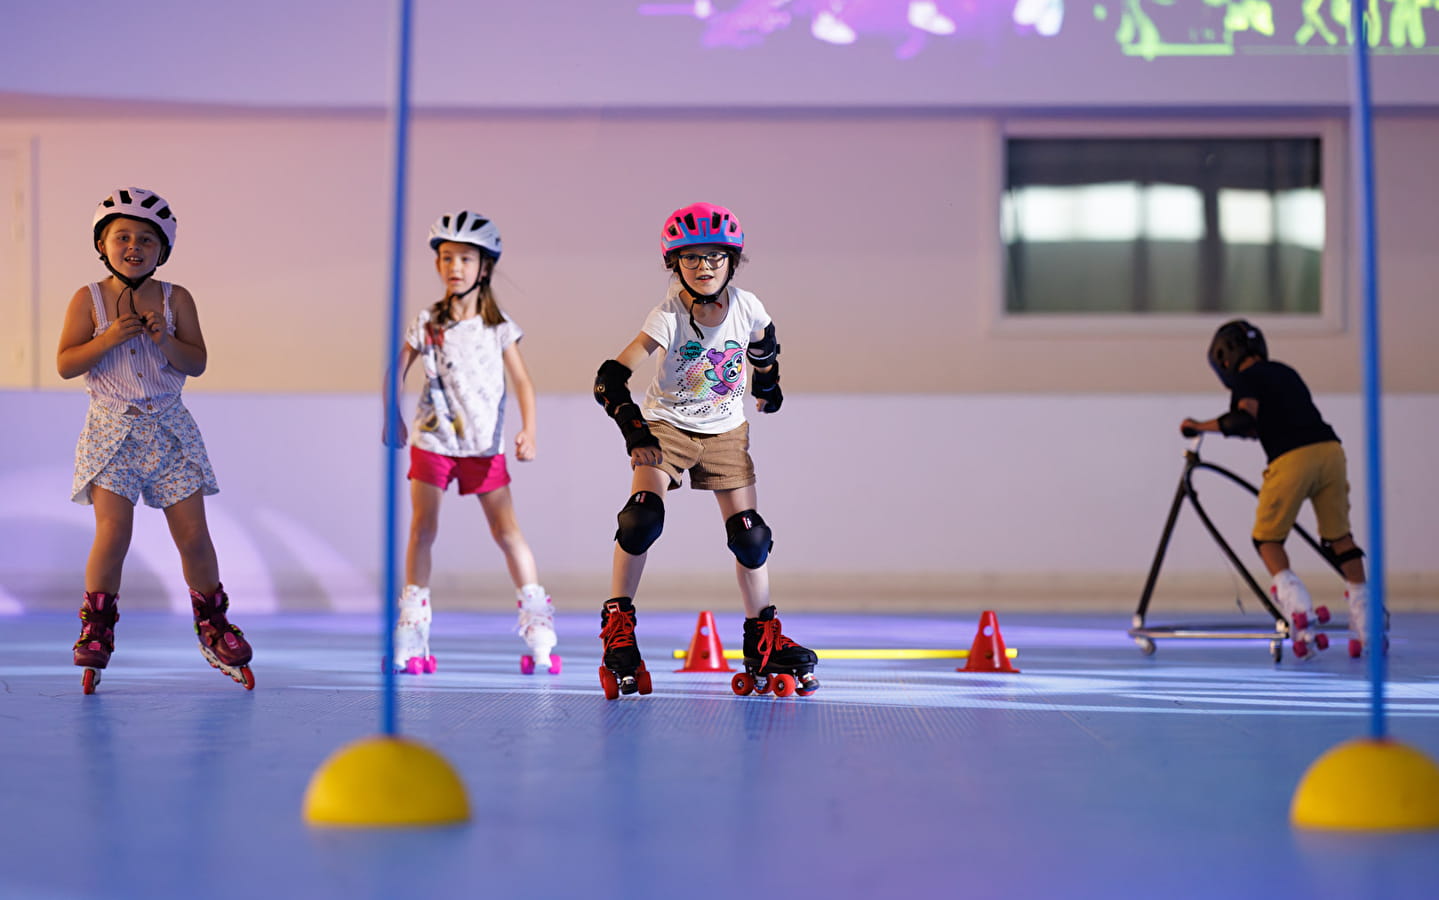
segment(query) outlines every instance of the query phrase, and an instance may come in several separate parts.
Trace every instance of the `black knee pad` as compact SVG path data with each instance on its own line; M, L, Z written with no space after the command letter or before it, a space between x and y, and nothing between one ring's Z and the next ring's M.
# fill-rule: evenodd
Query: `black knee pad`
M726 528L728 539L728 546L740 563L747 568L756 569L763 566L773 546L772 532L757 511L751 509L737 513L726 520Z
M1335 552L1333 546L1338 541L1321 540L1321 552L1337 567L1349 561L1364 558L1365 554L1357 545L1341 554ZM1352 539L1352 535L1346 535L1337 540Z
M662 534L664 519L664 507L662 495L647 491L639 491L634 494L618 514L618 529L614 538L625 552L637 556L645 553Z

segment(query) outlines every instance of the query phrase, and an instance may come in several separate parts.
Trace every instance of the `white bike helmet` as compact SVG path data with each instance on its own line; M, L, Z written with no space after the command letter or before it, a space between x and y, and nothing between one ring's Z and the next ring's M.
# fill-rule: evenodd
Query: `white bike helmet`
M177 226L176 220L167 201L152 191L133 187L115 189L98 205L93 218L93 241L98 242L106 225L115 218L126 217L144 221L154 225L159 230L163 246L156 266L166 262L175 244Z
M430 228L429 243L432 250L438 249L439 243L454 242L473 245L497 261L503 248L499 229L487 216L471 211L463 210L455 214L442 215Z

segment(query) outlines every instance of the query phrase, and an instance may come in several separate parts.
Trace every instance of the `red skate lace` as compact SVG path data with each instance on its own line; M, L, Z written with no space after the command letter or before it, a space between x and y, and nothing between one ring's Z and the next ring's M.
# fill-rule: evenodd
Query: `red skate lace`
M634 636L635 624L635 615L633 611L616 610L607 612L606 619L599 636L603 641L606 650L624 646L636 646L636 641Z
M760 620L761 634L757 646L761 656L760 668L763 668L774 651L781 650L798 644L781 633L781 621L777 618L768 620Z

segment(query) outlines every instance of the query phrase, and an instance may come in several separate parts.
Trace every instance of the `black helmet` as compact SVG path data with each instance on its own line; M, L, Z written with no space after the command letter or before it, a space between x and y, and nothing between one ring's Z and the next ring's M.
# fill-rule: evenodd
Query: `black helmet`
M1261 331L1246 320L1239 319L1225 323L1215 333L1208 352L1209 363L1221 381L1228 387L1233 387L1232 380L1244 360L1252 356L1264 360L1268 359L1267 345Z

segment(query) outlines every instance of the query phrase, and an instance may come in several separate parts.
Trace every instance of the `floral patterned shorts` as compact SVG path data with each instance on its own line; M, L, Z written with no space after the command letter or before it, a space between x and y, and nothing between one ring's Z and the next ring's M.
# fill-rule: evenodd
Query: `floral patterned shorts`
M95 485L135 503L142 497L148 506L162 509L175 505L198 491L208 496L219 491L198 427L184 405L178 401L155 415L125 415L92 403L78 446L72 500L83 505L92 503L91 488Z

